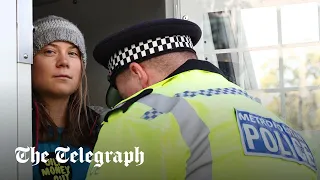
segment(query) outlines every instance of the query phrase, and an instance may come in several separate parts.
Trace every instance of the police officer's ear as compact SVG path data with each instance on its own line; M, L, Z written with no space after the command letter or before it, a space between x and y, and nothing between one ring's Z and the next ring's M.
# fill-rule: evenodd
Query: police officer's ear
M142 87L143 88L145 88L149 86L148 80L149 82L149 77L147 71L139 64L135 62L131 62L133 63L130 63L129 67L130 73L132 77L132 78L137 79Z

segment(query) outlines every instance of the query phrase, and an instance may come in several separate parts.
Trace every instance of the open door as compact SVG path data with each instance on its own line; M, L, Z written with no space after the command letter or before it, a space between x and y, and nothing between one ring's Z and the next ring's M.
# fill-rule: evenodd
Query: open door
M87 72L90 101L91 106L101 106L107 109L106 102L106 94L109 84L107 80L107 70L96 62L93 58L92 54L94 46L101 40L107 36L126 27L142 21L162 18L166 18L166 5L164 0L151 0L153 1L141 0L130 1L124 0L111 1L99 0L76 0L78 1L70 0L34 0L34 12L33 10L34 20L49 15L54 15L61 16L71 21L77 25L84 35L86 43L88 58Z
M32 0L18 0L16 1L1 1L0 10L0 21L3 25L0 31L0 37L2 44L0 51L2 64L0 67L0 81L1 85L0 92L0 115L1 119L0 126L0 141L1 147L0 156L2 165L0 168L1 177L8 179L32 179L32 167L30 161L26 163L18 163L15 157L19 157L23 159L30 158L30 153L15 152L17 147L27 148L32 146L31 106L31 75L32 53Z

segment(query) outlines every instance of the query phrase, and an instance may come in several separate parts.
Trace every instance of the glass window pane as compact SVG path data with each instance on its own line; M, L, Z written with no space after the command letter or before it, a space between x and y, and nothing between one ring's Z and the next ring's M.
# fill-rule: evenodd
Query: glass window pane
M282 36L282 44L295 43L307 42L314 41L318 41L319 37L318 11L317 3L308 3L304 4L300 4L288 5L284 6L281 10L281 14Z
M269 7L265 8L261 8L243 9L241 11L242 32L241 44L245 47L269 46L278 44L278 39L277 16L277 12L275 7Z
M209 27L212 29L208 32L211 32L212 38L207 40L213 43L215 49L223 49L236 48L238 43L237 34L237 28L233 17L232 16L232 11L221 11L217 12L212 12L208 13L209 21Z
M228 80L234 83L238 84L237 81L237 77L239 77L239 58L238 53L221 53L223 54L218 54L216 55L217 57L219 68L224 74L227 78Z
M284 87L295 87L316 86L320 86L320 46L312 46L314 47L309 47L289 48L283 50L284 70Z
M297 91L291 91L286 93L286 121L293 126L293 128L297 129L298 130L320 130L320 90L308 90L305 88L301 88L301 90Z
M250 87L245 88L248 89L269 89L278 88L279 86L279 59L278 50L263 50L259 51L253 51L245 52L244 55L244 70L241 72L245 73L244 78L244 80L248 82L249 81L252 86Z
M254 91L250 90L252 91L248 91L248 94L256 98L260 101L262 105L279 117L281 117L281 106L280 93L271 93L260 91Z

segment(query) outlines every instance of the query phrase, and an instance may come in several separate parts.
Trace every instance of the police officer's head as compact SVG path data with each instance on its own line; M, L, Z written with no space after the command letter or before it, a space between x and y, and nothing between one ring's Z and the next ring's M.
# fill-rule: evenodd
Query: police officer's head
M158 20L146 22L130 27L120 32L106 38L97 45L94 50L93 55L97 62L109 70L109 78L110 86L107 95L107 103L115 100L110 100L115 97L116 89L117 89L122 98L126 98L149 86L154 84L162 80L189 59L196 59L196 53L193 48L199 40L201 36L201 30L199 26L192 22L178 19L161 19L163 20Z

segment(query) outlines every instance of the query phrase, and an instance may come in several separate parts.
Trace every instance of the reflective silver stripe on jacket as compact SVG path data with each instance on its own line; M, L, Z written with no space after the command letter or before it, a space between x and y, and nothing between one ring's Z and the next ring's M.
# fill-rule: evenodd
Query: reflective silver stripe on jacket
M212 180L212 158L210 144L208 136L210 131L197 114L193 108L185 99L176 97L169 97L159 94L151 94L137 101L151 107L157 112L166 113L172 113L177 121L179 125L182 136L184 139L190 150L191 155L187 162L186 176L186 180Z

